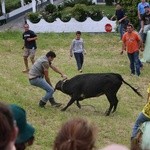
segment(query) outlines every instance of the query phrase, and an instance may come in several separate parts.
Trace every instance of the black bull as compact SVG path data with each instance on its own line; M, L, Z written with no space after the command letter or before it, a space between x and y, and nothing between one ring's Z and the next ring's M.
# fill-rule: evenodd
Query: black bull
M110 104L109 109L106 110L105 114L108 115L109 115L113 107L113 111L111 112L115 112L117 107L118 101L117 97L116 95L118 91L122 84L123 83L127 84L131 89L141 97L143 96L133 87L130 84L123 80L122 76L120 74L110 73L91 73L89 74L84 74L78 75L68 80L64 81L63 80L58 82L55 87L55 90L59 90L66 94L70 95L71 98L66 107L63 108L62 111L65 111L70 105L76 101L77 101L77 105L80 109L81 107L81 106L79 102L80 101L87 98L96 97L105 94Z

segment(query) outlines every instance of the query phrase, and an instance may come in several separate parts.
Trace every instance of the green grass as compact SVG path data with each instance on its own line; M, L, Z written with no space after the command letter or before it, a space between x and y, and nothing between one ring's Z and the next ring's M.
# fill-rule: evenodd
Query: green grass
M22 71L24 67L22 55L23 51L22 48L23 44L21 32L1 32L0 37L0 100L6 103L15 103L24 108L27 112L27 120L34 125L36 129L35 140L33 146L28 149L37 150L47 150L52 149L54 139L62 123L70 118L77 117L81 117L86 118L92 122L96 123L99 130L96 145L99 149L110 143L118 143L123 144L129 147L131 130L137 116L146 102L146 97L147 95L146 90L149 80L150 75L149 68L149 64L144 64L144 68L140 77L130 77L129 62L126 54L120 56L121 44L119 41L119 35L114 33L94 34L83 33L82 36L85 42L85 46L87 53L85 60L83 72L86 73L93 72L113 72L120 73L126 81L135 87L140 87L140 91L143 95L145 99L142 99L135 94L129 87L123 84L118 93L119 104L116 112L108 117L104 117L104 111L108 108L109 104L105 96L98 97L82 101L80 105L93 105L95 108L88 106L83 106L81 110L74 105L71 105L66 112L62 112L58 109L52 108L48 102L45 109L41 109L37 106L39 101L45 92L38 88L34 87L29 84L27 74L23 74ZM36 55L36 59L50 50L56 51L57 56L53 63L57 66L70 78L78 74L76 67L75 58L69 58L69 52L70 44L75 35L74 33L64 33L60 34L50 33L38 34L38 38L37 42L38 48ZM70 97L56 90L54 97L65 106ZM50 69L49 73L53 86L62 78Z

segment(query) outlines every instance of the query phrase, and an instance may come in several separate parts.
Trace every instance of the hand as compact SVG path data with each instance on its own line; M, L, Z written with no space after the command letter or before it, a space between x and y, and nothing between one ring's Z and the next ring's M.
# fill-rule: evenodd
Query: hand
M67 75L63 74L60 76L64 79L67 79Z
M119 20L118 23L121 23L121 20Z
M144 50L144 48L139 49L143 52Z
M31 41L32 39L31 38L27 38L27 41Z

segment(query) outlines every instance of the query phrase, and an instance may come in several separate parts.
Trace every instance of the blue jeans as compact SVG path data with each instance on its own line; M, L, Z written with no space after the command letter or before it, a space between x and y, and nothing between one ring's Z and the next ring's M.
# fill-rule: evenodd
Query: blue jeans
M132 53L128 53L128 57L130 61L130 65L131 73L134 74L136 73L139 77L140 73L140 64L141 66L139 58L139 52L137 51L133 53L131 54Z
M83 53L74 53L74 54L76 61L78 70L82 69L83 61L84 63L84 58Z
M54 89L48 84L44 78L40 77L30 80L29 81L31 85L36 86L46 91L46 93L44 97L43 96L42 101L44 101L46 103L49 99L53 97Z
M138 117L133 127L132 132L131 139L136 137L138 130L141 124L147 121L150 121L150 118L147 117L141 112Z
M120 35L121 40L124 33L124 23L123 25L122 23L118 25L118 31L120 34Z

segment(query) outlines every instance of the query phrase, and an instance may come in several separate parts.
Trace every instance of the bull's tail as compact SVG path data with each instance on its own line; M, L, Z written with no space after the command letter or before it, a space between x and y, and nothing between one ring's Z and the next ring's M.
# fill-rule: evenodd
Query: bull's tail
M121 75L117 74L120 76L118 76L122 81L124 83L130 87L136 94L143 98L142 94L138 91L138 87L137 89L132 86L123 79Z

